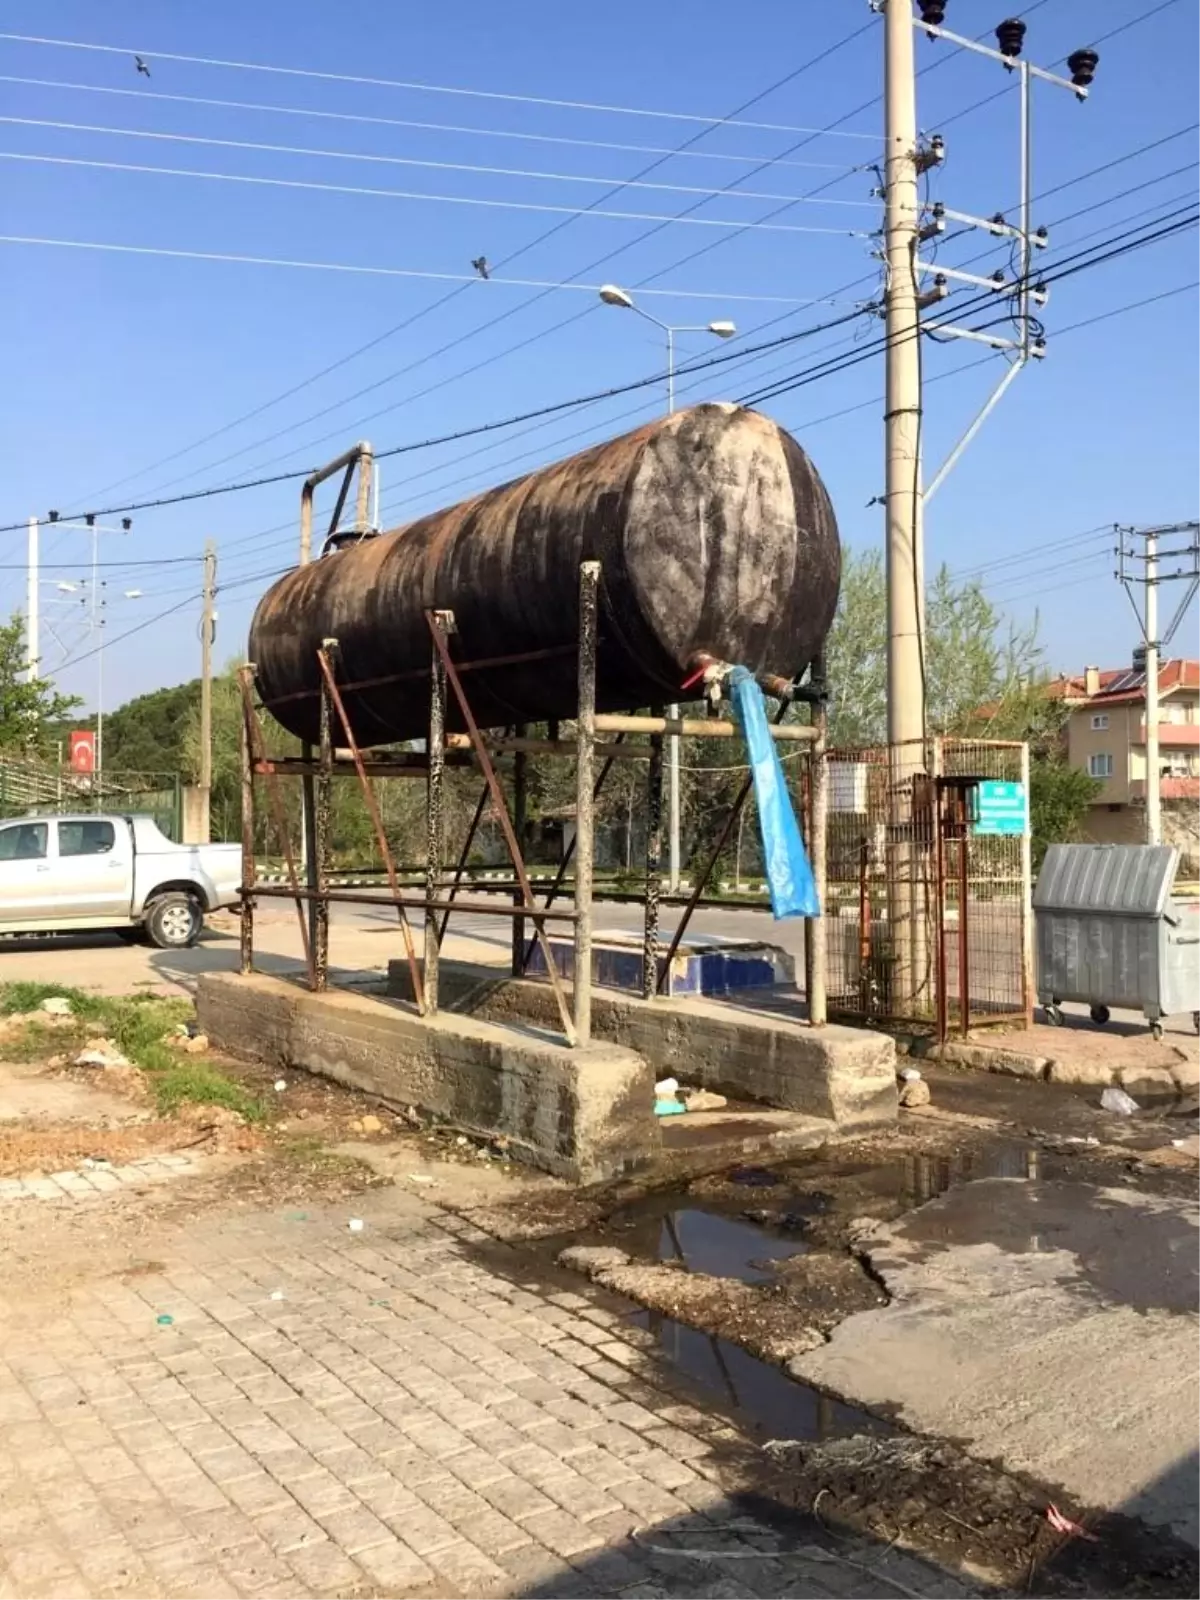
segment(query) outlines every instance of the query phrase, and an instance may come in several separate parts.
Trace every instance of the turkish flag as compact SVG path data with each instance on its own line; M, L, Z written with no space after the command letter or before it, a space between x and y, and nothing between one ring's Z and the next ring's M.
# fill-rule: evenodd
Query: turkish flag
M70 732L70 765L73 772L81 774L92 774L95 769L95 733L88 730Z

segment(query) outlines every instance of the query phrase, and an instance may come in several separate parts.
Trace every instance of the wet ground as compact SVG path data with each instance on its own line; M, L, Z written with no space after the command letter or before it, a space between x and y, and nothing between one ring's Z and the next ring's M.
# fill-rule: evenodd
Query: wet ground
M732 1167L655 1194L623 1190L565 1200L570 1226L557 1228L544 1196L534 1234L547 1255L570 1243L604 1247L622 1267L593 1277L642 1303L631 1319L651 1333L660 1359L685 1376L708 1403L726 1408L779 1461L788 1502L960 1564L1003 1592L1061 1594L1183 1594L1197 1591L1195 1545L1169 1529L1196 1489L1184 1452L1164 1487L1145 1472L1125 1435L1148 1432L1155 1407L1190 1406L1178 1381L1194 1377L1195 1353L1175 1372L1154 1374L1161 1330L1189 1332L1193 1348L1200 1281L1196 1250L1194 1115L1107 1116L1078 1091L934 1072L934 1107L904 1120L898 1133L811 1152L780 1165ZM970 1429L928 1428L905 1409L888 1363L914 1364L928 1390L938 1389L937 1350L906 1338L907 1278L932 1272L919 1315L952 1322L964 1307L978 1316L976 1345L1016 1372L1044 1344L1116 1318L1131 1317L1123 1367L1109 1348L1102 1370L1081 1369L1053 1395L1041 1396L1025 1373L999 1409L1017 1419L1046 1410L1047 1426L1098 1460L1097 1483L1125 1450L1131 1493L1072 1494L1072 1461L1058 1474L1049 1453L974 1449ZM823 1355L838 1350L844 1328L864 1329L852 1352L878 1380L856 1390ZM1055 1534L1046 1516L1050 1504L1096 1533L1096 1540ZM808 1355L781 1358L772 1341L797 1328L809 1334ZM1177 1439L1165 1427L1162 1459L1175 1459ZM877 1317L894 1342L877 1344L871 1332ZM957 1381L970 1395L975 1379L959 1371Z

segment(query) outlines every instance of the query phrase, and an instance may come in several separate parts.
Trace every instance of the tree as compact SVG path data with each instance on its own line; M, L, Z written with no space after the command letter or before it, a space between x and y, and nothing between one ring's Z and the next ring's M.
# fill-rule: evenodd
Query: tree
M29 680L26 636L23 617L15 611L7 623L0 623L0 750L12 752L17 750L32 751L45 747L46 725L65 717L80 703L78 697L60 694L51 680L39 677Z
M928 723L931 732L978 738L1029 742L1031 761L1030 806L1035 870L1049 843L1077 838L1099 784L1066 762L1064 731L1068 708L1045 693L1046 669L1036 621L1027 628L1014 627L994 606L977 579L958 583L944 565L928 588L925 648ZM879 551L846 554L838 613L826 647L830 684L830 738L834 745L883 744L886 740L886 663L887 621L885 568Z
M933 733L959 732L980 707L1017 693L1021 687L1045 675L1036 622L1027 629L1017 629L1003 619L977 579L958 583L944 565L929 586L926 603L925 665L928 726ZM886 741L887 613L885 567L880 551L846 552L838 612L826 648L831 691L830 736L833 744L879 744Z

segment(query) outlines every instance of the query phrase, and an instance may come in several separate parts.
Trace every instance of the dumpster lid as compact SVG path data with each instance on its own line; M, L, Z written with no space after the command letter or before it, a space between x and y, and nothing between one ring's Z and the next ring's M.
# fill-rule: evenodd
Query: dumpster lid
M1168 846L1087 844L1053 844L1048 849L1032 896L1035 910L1160 917L1167 908L1178 865L1178 849Z

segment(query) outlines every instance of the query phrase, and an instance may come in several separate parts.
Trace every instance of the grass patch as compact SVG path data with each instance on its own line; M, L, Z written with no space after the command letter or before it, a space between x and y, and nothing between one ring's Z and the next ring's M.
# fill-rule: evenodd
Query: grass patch
M263 1102L209 1063L182 1053L164 1043L164 1037L194 1015L190 1001L142 994L126 997L103 996L61 985L20 981L0 985L0 1015L38 1010L45 998L60 997L69 1000L77 1026L71 1029L49 1027L34 1019L4 1040L3 1049L9 1059L30 1061L77 1044L88 1034L104 1034L133 1063L146 1073L161 1111L169 1113L188 1101L224 1106L255 1122L265 1117Z

